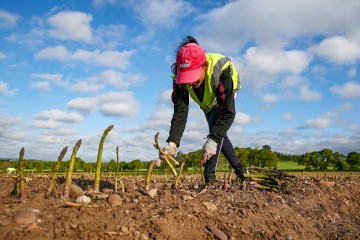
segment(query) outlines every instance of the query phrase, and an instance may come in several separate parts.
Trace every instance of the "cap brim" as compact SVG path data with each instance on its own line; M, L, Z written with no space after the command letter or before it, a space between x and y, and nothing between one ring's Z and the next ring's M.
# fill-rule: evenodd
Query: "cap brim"
M198 81L201 75L202 71L202 67L200 67L198 68L193 70L187 71L178 71L177 73L176 80L176 84L187 84L192 83Z

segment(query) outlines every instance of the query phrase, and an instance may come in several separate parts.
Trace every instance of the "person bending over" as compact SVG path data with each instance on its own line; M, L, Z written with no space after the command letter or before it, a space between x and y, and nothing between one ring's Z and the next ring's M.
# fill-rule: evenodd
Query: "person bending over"
M189 96L197 103L204 112L208 125L209 133L205 142L202 148L201 160L204 164L204 176L206 184L219 185L215 173L218 160L221 151L234 169L237 176L243 181L246 169L237 156L235 152L232 144L227 135L227 132L233 123L235 116L235 97L240 86L239 79L239 74L229 58L217 53L205 53L205 50L200 46L195 38L187 36L178 47L176 57L176 63L172 64L173 80L173 84L172 101L174 105L174 109L167 144L164 148L164 154L175 155L176 151L179 146L187 122L189 105ZM159 158L164 159L161 153Z

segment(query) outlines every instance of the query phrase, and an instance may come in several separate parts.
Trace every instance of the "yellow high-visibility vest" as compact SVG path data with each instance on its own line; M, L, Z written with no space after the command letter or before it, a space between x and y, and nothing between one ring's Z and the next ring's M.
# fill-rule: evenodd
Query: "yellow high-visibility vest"
M233 88L236 93L240 87L240 80L239 75L235 67L232 63L230 59L220 54L209 53L205 55L208 63L208 67L206 71L205 86L203 100L204 101L200 102L195 93L191 85L192 84L186 84L189 93L192 98L200 107L203 111L207 113L211 111L213 107L217 104L215 92L218 86L219 79L221 74L223 70L230 66L231 68L231 75L233 82Z

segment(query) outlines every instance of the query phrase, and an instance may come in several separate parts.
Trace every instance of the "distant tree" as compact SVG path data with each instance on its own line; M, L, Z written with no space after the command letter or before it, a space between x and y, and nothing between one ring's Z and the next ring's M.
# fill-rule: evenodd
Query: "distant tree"
M0 170L6 171L5 170L10 167L11 167L10 161L8 160L1 160L0 163Z
M249 157L250 157L252 150L251 148L242 148L244 149L240 149L239 148L238 153L239 151L238 156L240 160L246 167L250 167L251 165Z
M259 150L259 149L257 146L255 149L251 149L249 152L248 157L248 162L250 166L256 166L260 167L261 163L259 157L257 153Z
M334 163L334 154L332 150L325 148L319 152L320 158L320 169L322 170L326 170L329 165L333 165Z
M117 167L117 164L115 160L113 159L111 159L108 166L108 170L112 172L115 172Z
M303 154L300 158L298 162L299 165L301 165L305 166L305 170L307 171L311 170L311 155L310 153L307 153Z
M129 163L128 164L128 169L131 170L136 170L141 169L143 165L141 161L142 160L137 159L135 160L134 160Z
M270 146L266 145L264 145L264 147L260 150L257 153L257 158L259 159L260 167L265 167L275 169L273 168L277 168L277 166L279 159L277 155L271 151L271 150Z
M42 172L44 169L44 162L42 161L37 161L36 165L36 169L38 172Z
M356 152L351 152L347 154L346 162L350 165L350 169L352 170L356 170L359 169L360 165L360 154Z
M271 151L271 147L269 145L265 145L264 144L263 149L267 149L267 150Z
M127 167L127 162L123 161L122 161L120 162L119 163L119 170L121 171L129 169Z
M342 160L337 160L339 161L335 162L334 167L335 170L342 171L346 171L350 169L350 166L346 161Z
M84 169L85 164L86 166L86 162L79 157L77 157L75 158L74 167L74 171L83 171Z

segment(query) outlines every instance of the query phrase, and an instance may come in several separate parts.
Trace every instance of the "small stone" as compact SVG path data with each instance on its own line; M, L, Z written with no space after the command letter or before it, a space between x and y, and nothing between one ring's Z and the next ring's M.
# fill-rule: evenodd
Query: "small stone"
M211 225L207 225L206 228L210 230L218 239L223 240L228 240L228 236L222 231L216 227Z
M72 199L77 199L79 197L84 195L84 191L78 186L74 184L71 184L69 188L69 197Z
M287 235L284 240L292 240L292 237L289 235Z
M192 200L193 198L194 197L184 195L183 198L183 200Z
M148 240L148 236L145 234L141 234L140 239L143 240Z
M135 239L138 239L141 235L142 234L138 231L134 231L133 234L132 234Z
M26 177L24 178L25 182L26 183L28 183L34 180L30 177Z
M25 225L29 225L36 221L37 217L35 212L34 209L28 208L29 209L24 209L16 212L13 217L13 221L18 224Z
M129 229L125 226L122 226L120 230L121 230L122 233L127 235L129 233Z
M145 192L146 195L152 198L156 196L157 194L157 190L158 189L154 188L152 189L151 189Z
M98 193L97 195L96 193L96 198L99 199L105 199L109 197L109 194L102 193Z
M113 189L105 188L101 190L103 191L102 192L106 194L111 194L115 191Z
M91 202L91 201L90 197L89 197L85 195L78 197L76 201L78 203L83 203L87 204Z
M108 203L112 206L120 206L122 205L122 201L121 197L117 194L111 194L108 199Z
M327 187L334 187L335 183L335 182L326 181L324 180L320 180L319 184Z
M213 211L217 210L217 206L214 204L210 202L203 202L203 203L207 209Z

